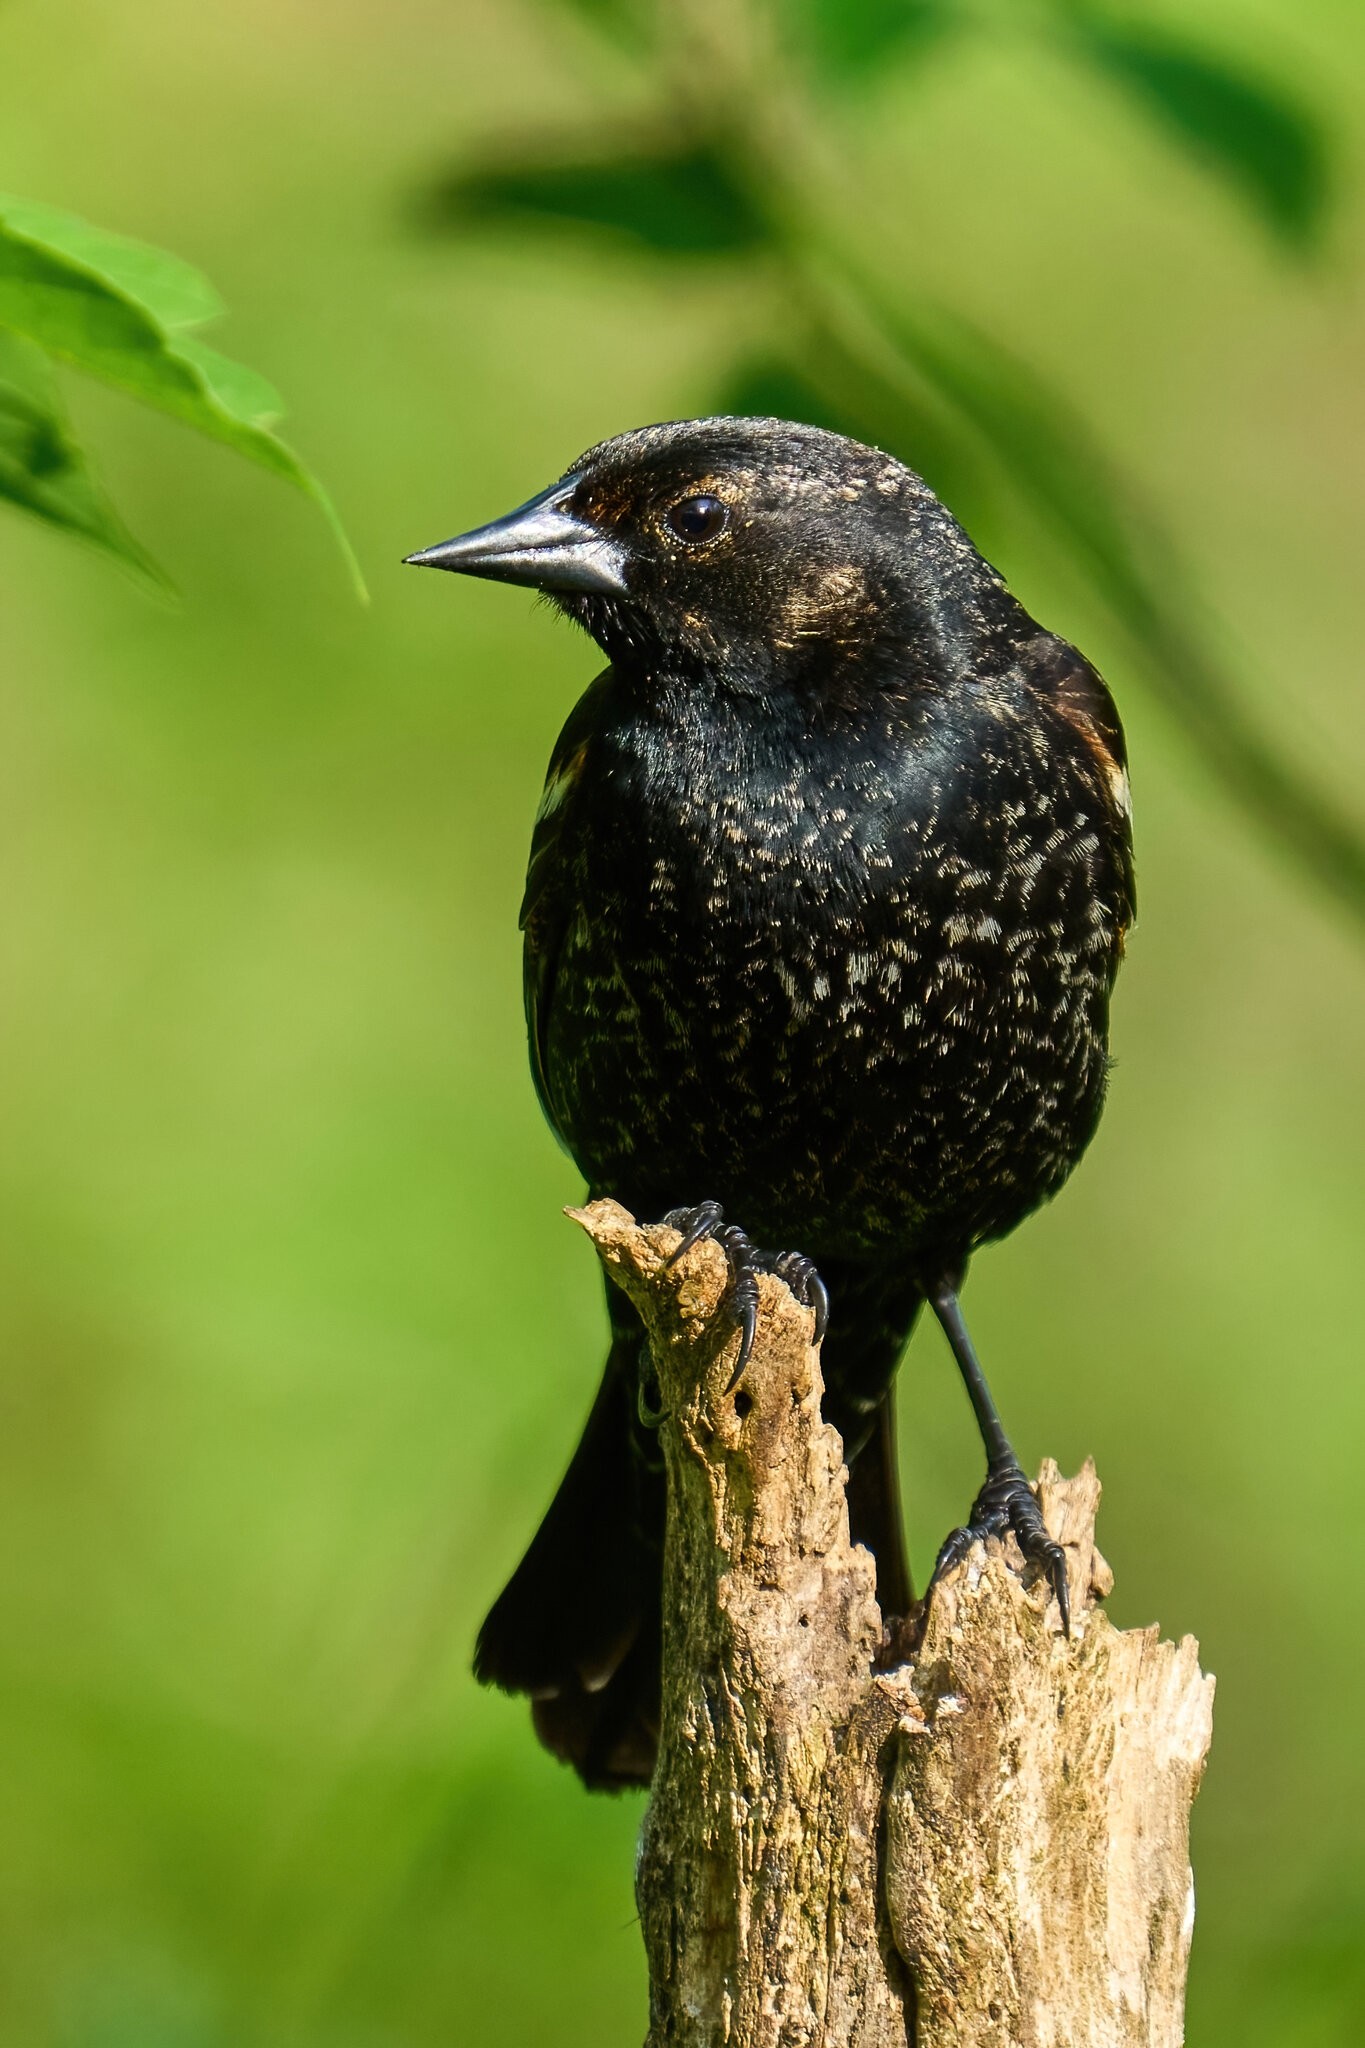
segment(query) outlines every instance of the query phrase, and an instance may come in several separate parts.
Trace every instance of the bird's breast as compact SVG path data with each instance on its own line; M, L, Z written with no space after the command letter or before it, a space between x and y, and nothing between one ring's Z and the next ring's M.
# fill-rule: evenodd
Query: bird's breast
M998 1205L1020 1213L1063 1176L1093 1124L1103 1083L1105 1009L1115 954L1117 915L1098 798L1080 767L1050 762L1044 777L1011 763L1004 736L983 771L981 750L928 749L918 764L844 746L837 760L631 756L608 765L578 844L575 906L565 933L549 1044L572 1150L600 1183L626 1185L645 1160L664 1204L730 1191L762 1229L781 1220L776 1189L825 1240L871 1242L880 1230L906 1239L929 1214L961 1211L967 1236L991 1229Z

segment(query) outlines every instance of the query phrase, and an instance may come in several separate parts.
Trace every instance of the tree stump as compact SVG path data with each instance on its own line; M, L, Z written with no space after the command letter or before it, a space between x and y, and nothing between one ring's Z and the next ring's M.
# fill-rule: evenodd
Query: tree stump
M646 1322L665 1415L660 1431L667 1474L661 1747L641 1842L637 1887L652 1986L648 2048L1158 2048L1182 2042L1184 1986L1194 1912L1187 1829L1211 1734L1212 1680L1200 1674L1196 1642L1162 1643L1156 1629L1117 1632L1097 1604L1113 1582L1093 1539L1100 1489L1092 1465L1069 1481L1045 1463L1038 1494L1050 1532L1067 1550L1073 1623L1068 1640L1046 1584L1023 1571L1015 1543L978 1546L933 1592L920 1645L909 1664L878 1672L884 1637L871 1554L850 1541L841 1440L821 1416L822 1382L810 1315L777 1279L762 1280L758 1340L740 1388L726 1393L739 1337L720 1309L728 1280L723 1252L705 1241L669 1267L680 1235L664 1226L640 1227L615 1202L599 1201L573 1214Z

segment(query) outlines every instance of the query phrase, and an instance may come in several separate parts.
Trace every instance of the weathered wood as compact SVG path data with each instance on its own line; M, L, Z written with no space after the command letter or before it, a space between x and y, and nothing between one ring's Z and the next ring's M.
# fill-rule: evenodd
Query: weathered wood
M1045 1587L1022 1580L1014 1544L975 1549L936 1591L914 1662L878 1675L882 1635L871 1556L850 1540L841 1441L819 1412L823 1388L810 1317L778 1280L762 1281L758 1341L740 1389L726 1392L739 1340L719 1308L727 1282L724 1254L706 1242L669 1267L679 1236L602 1200L574 1213L647 1323L665 1416L660 1432L668 1479L662 1743L641 1845L637 1889L651 1975L651 2048L1099 2048L1178 2044L1193 1907L1187 1821L1209 1741L1212 1681L1199 1674L1195 1642L1161 1643L1155 1630L1118 1633L1095 1603L1111 1582L1093 1541L1099 1487L1091 1466L1070 1482L1045 1464L1039 1494L1051 1533L1067 1547L1074 1621L1069 1642Z
M1054 1602L1045 1610L1000 1556L971 1558L935 1592L912 1680L922 1720L908 1719L888 1808L888 1896L898 1947L914 1969L918 1988L919 2048L1080 2048L1179 2048L1194 1903L1188 1848L1189 1814L1210 1741L1213 1681L1200 1673L1196 1641L1162 1642L1156 1628L1119 1632L1095 1603L1113 1579L1093 1543L1100 1488L1092 1464L1067 1481L1048 1460L1038 1487L1048 1530L1067 1547L1074 1639L1062 1638Z

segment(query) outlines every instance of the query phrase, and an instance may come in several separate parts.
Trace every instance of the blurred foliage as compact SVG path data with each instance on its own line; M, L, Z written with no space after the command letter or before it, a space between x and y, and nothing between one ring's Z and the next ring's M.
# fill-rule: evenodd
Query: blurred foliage
M1207 164L1237 186L1268 226L1292 247L1312 244L1321 229L1328 191L1328 154L1322 129L1314 114L1278 88L1240 70L1225 56L1147 27L1127 28L1105 18L1081 14L1075 22L1076 52L1106 73Z
M543 163L516 162L460 175L449 192L434 195L434 210L439 214L451 207L468 220L504 221L509 217L563 221L627 234L665 255L709 255L741 253L764 243L764 222L712 152L702 148L664 157L631 148L608 159L565 160L553 156Z
M957 0L799 0L773 10L549 0L631 51L649 114L626 133L607 105L576 136L539 138L494 160L457 165L430 193L428 212L452 227L538 221L623 236L659 259L737 258L738 288L752 311L756 261L764 264L769 310L762 351L792 414L885 446L922 473L972 529L979 496L964 479L996 476L1053 532L1069 566L1099 594L1146 680L1217 779L1358 918L1365 918L1365 839L1357 822L1297 769L1285 737L1260 726L1240 677L1221 660L1179 558L1143 493L1102 450L1076 408L1038 372L915 286L914 266L856 227L876 206L860 182L846 124L821 147L822 97L840 101L885 82L886 69L997 22ZM1327 146L1319 121L1292 97L1179 34L1126 22L1067 0L1022 17L1021 33L1043 36L1130 96L1173 142L1186 144L1282 240L1305 252L1319 234L1328 195ZM746 370L717 382L717 405L751 410L756 386ZM642 150L640 131L668 141Z
M876 80L879 66L904 59L950 33L961 21L959 0L855 0L848 6L837 0L796 0L792 11L799 43L815 78L833 89Z
M284 406L267 380L206 345L193 330L220 316L224 308L208 281L176 256L101 229L52 207L0 196L0 497L112 553L144 577L161 583L161 574L118 517L67 426L50 364L64 362L213 437L298 487L319 505L336 535L361 595L364 585L340 524L324 488L272 429Z
M106 548L153 580L158 576L153 564L126 528L90 468L82 448L71 433L49 357L19 334L0 329L0 496L46 520Z

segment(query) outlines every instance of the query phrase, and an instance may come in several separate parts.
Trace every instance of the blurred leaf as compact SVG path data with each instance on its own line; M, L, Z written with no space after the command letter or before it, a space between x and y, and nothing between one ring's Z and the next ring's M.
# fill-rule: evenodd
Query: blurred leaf
M791 420L856 438L865 438L859 421L833 404L790 365L774 357L752 359L738 368L718 403L718 412L727 416Z
M163 588L165 579L127 530L88 467L84 455L70 434L50 368L41 351L21 338L0 330L0 498L107 550Z
M908 357L945 395L984 438L1025 495L1040 504L1106 598L1138 631L1150 632L1158 609L1136 559L1132 512L1122 509L1126 494L1074 409L1027 366L960 318L941 312L913 327L898 318L891 330Z
M281 411L280 398L263 378L209 349L185 329L222 310L212 287L181 260L45 207L0 196L0 328L25 336L48 354L122 390L227 445L296 486L318 504L332 528L359 591L364 592L359 570L325 489L270 427Z
M433 202L437 217L449 224L482 221L504 223L517 218L616 231L664 255L725 255L756 247L767 235L762 219L718 155L703 144L670 154L637 152L606 157L517 163L461 171L440 187Z
M951 0L799 0L795 10L803 37L823 74L836 83L864 82L882 64L929 47L961 24L961 14Z
M562 11L576 15L591 28L623 49L636 53L647 50L654 41L648 8L639 4L639 0L552 0L552 4Z
M1091 19L1076 23L1076 47L1130 93L1196 153L1235 184L1285 240L1296 245L1310 242L1320 222L1328 190L1327 157L1322 127L1307 109L1272 86L1160 30L1126 28Z

